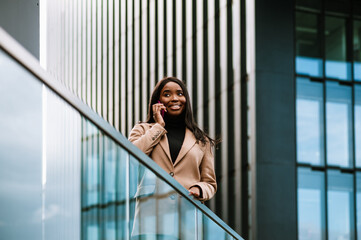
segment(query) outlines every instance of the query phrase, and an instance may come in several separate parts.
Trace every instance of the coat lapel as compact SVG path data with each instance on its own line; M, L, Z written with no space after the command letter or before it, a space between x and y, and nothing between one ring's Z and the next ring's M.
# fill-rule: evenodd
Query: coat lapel
M172 163L170 152L169 145L166 133L161 139L159 143L160 143L160 145L168 158L169 162L170 160L171 165L173 165L173 161Z
M178 164L177 163L181 161L184 156L185 156L194 145L196 142L196 140L192 132L187 128L186 127L186 131L184 141L180 151L174 164L174 166ZM169 147L168 148L169 150Z

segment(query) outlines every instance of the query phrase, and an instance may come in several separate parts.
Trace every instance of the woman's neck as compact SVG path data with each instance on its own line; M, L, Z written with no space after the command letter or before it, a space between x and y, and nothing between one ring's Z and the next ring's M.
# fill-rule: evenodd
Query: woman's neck
M165 114L164 119L166 126L170 127L174 127L185 126L185 114L182 113L181 115L175 117Z

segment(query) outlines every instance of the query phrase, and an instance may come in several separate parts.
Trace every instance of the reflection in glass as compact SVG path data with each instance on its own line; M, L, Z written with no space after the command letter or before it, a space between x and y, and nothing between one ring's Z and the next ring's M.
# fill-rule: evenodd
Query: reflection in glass
M354 232L355 228L354 219L354 205L353 174L343 173L337 170L327 170L328 182L328 189L327 193L328 203L328 237L330 240L347 239L351 240L355 238Z
M101 227L98 220L99 218L99 195L100 185L99 181L100 175L99 165L98 147L99 143L98 139L99 137L99 133L95 126L91 123L83 119L82 146L82 170L83 168L82 181L82 238L87 240L92 239L100 239Z
M326 82L326 120L327 154L327 164L330 165L345 167L352 167L353 158L352 121L352 89L348 86L341 85L335 82Z
M180 224L180 239L197 239L197 225L198 223L196 222L197 210L195 206L188 200L182 197L178 200L180 200Z
M116 151L116 160L117 158L116 165L116 212L115 210L116 218L116 234L119 239L127 239L130 235L129 230L128 232L129 226L129 184L130 186L129 179L129 155L127 151L117 146Z
M101 133L90 121L83 120L82 145L82 166L83 170L82 179L82 239L127 239L127 233L128 223L127 216L127 198L126 194L127 188L126 182L127 162L127 152L119 147L109 138Z
M314 165L324 165L324 144L323 123L324 119L323 112L323 87L322 83L316 82L312 82L306 78L297 78L297 98L296 102L297 132L297 161L300 163L306 163Z
M132 158L130 160L130 182L137 183L137 186L131 186L130 191L130 198L132 203L130 207L130 215L131 223L130 225L131 239L137 239L137 240L162 238L172 240L181 239L179 230L180 220L180 198L179 194L166 183L155 175L154 173L142 165L135 159Z
M341 18L333 17L326 17L325 28L325 49L326 63L325 67L326 73L326 77L331 78L343 80L351 80L351 65L347 58L346 25L346 20Z
M306 75L317 77L323 77L322 54L321 56L320 34L318 28L319 22L318 15L314 14L300 12L296 12L296 73Z
M315 10L321 10L321 0L296 0L296 6L298 7Z
M354 26L353 33L354 34L353 39L353 48L354 66L354 79L357 81L361 81L361 21L357 20L355 20L353 26ZM361 9L361 5L360 3L360 7Z
M231 235L230 235L226 232L218 225L205 215L203 214L202 228L203 230L203 238L200 239L207 240L231 240L233 239ZM202 216L202 213L198 213L201 214Z
M361 168L361 85L354 85L354 94L355 98L354 107L354 117L355 135L355 159L356 167Z
M298 168L298 235L298 239L313 239L322 240L326 239L325 230L325 188L324 173L317 171L313 171L307 168Z
M0 49L0 165L0 239L42 239L42 197L42 84Z
M102 209L103 213L102 214L103 218L104 230L104 235L105 235L104 239L116 239L116 222L117 218L116 211L116 202L117 204L116 197L116 193L117 187L116 189L117 169L117 149L114 143L107 138L103 138L103 143L104 149L103 156L103 179L104 181L102 185L103 192L102 201L102 205L107 207Z
M43 210L44 214L49 216L43 224L44 228L44 239L52 239L54 235L61 239L80 239L81 199L81 180L80 176L81 168L81 144L82 130L81 125L82 123L80 114L65 101L52 91L44 87L43 94L44 105L43 110L44 132L43 136L45 149L45 154L46 164L43 173L46 179L43 178L44 189ZM62 230L67 228L67 231Z
M356 175L356 212L356 217L357 221L356 225L357 235L357 239L361 239L361 172L357 172Z

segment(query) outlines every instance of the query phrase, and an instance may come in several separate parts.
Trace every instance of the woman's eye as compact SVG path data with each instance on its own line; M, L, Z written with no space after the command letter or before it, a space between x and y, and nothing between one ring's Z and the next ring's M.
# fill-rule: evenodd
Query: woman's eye
M164 94L165 97L169 97L171 95L169 94Z
M183 96L183 93L178 93L179 96Z

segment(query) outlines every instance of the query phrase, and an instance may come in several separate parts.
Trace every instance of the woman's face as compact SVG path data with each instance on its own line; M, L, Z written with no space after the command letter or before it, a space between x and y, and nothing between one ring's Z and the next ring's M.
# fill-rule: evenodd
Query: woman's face
M186 99L183 93L183 92L182 88L176 83L171 81L165 85L161 91L160 98L160 102L163 103L167 110L167 114L171 116L178 116L184 111L186 104Z

